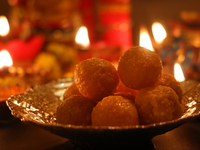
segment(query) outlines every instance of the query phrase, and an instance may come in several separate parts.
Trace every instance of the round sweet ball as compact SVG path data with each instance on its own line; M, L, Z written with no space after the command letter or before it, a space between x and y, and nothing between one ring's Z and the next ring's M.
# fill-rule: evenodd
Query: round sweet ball
M122 80L120 80L115 92L114 95L118 95L129 99L133 101L134 102L135 98L136 94L137 96L138 90L135 90L127 87L120 81Z
M134 103L135 103L135 95L129 92L115 92L114 95L117 96L121 96L130 100Z
M56 122L60 124L64 124L81 125L91 125L91 113L93 109L96 104L96 102L90 100L82 96L74 95L71 96L61 102L61 104L57 107L56 116Z
M121 96L109 96L104 98L103 99L103 100L97 103L92 112L91 118L93 127L94 126L125 126L138 125L139 123L139 119L138 115L137 110L133 102L130 100Z
M177 95L172 88L165 86L157 85L159 86L154 86L145 88L140 90L136 96L135 101L135 102L138 112L140 120L140 123L145 125L155 123L169 121L180 117L182 113L182 108L180 102L179 104L179 99Z
M135 95L137 95L138 92L139 91L128 87L123 84L121 80L120 80L115 92L118 93L129 93Z
M118 74L116 69L111 62L107 61L103 59L96 58L92 58L83 61L76 65L74 72L74 80L77 87L79 91L83 96L95 101L99 101L103 99L105 97L114 93L119 82L119 79Z
M134 89L139 90L148 86L152 86L153 85L157 82L161 75L162 71L162 63L159 57L155 52L151 51L150 50L143 47L137 46L131 48L124 52L122 56L120 57L118 65L118 72L122 82L126 86Z
M179 102L181 102L183 93L180 83L181 82L179 82L175 79L173 75L167 73L163 73L161 77L156 84L157 85L161 85L170 87L175 91L179 98Z
M65 99L73 95L78 95L82 96L82 94L81 94L76 86L77 85L73 82L68 88L67 87L64 93L63 98L64 99Z

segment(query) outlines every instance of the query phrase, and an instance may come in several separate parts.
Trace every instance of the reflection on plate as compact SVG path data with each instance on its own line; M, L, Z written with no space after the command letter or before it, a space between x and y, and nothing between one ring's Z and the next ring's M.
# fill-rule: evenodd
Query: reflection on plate
M200 86L197 82L191 81L186 81L181 84L183 88L184 92L184 96L182 102L184 110L184 113L182 117L178 119L170 121L147 125L130 126L116 127L102 127L88 126L66 125L61 125L56 123L55 120L56 120L55 115L56 109L62 100L62 96L66 88L73 83L73 79L69 78L65 78L54 81L47 84L38 86L33 88L29 90L23 94L13 96L7 100L7 104L12 112L13 115L19 118L24 121L34 124L57 135L70 139L74 143L84 147L91 148L113 147L126 146L128 147L133 146L140 147L145 145L151 143L151 139L157 135L162 134L175 128L183 124L200 116Z

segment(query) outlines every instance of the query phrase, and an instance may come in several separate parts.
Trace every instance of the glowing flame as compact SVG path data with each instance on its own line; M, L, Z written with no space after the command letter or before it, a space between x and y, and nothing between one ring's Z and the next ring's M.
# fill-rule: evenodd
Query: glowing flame
M87 49L89 47L90 43L89 39L88 34L87 28L83 26L83 27L80 28L77 33L75 40L78 45L83 49Z
M174 76L177 81L181 82L185 80L185 78L183 74L183 72L180 65L177 63L175 63L174 68Z
M6 66L9 67L13 65L13 62L11 57L8 51L4 50L0 51L0 69Z
M0 16L0 36L6 36L9 32L10 29L8 21L6 17L4 16Z
M154 51L150 38L150 37L146 28L144 28L144 27L140 29L140 41L139 45L148 49L152 51Z
M152 29L153 35L155 40L158 44L162 43L162 41L166 38L167 34L164 28L160 23L156 22L154 24L153 22Z

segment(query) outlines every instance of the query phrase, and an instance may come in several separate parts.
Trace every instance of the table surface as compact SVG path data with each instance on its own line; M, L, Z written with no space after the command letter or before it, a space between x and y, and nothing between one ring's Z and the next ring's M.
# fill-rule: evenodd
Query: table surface
M14 123L5 125L4 126L0 126L0 150L81 150L83 149L73 144L67 139L60 137L33 125L27 124L23 122L19 121L15 121ZM154 146L154 150L199 150L200 148L200 118L197 118L197 119L187 123L175 129L164 134L160 135L157 136L152 139L152 142Z

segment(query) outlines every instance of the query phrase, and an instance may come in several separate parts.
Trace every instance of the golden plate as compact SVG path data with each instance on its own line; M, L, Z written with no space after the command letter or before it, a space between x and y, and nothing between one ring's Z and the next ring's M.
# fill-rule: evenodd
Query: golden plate
M175 120L146 125L145 125L114 127L109 126L109 127L82 126L72 125L65 125L57 124L55 114L57 107L63 99L62 97L65 89L73 83L73 78L64 78L42 85L32 88L23 94L10 97L7 101L7 104L11 111L14 116L19 118L23 121L36 125L52 133L71 140L74 143L80 146L88 148L101 148L110 147L114 148L123 147L144 147L151 145L151 139L156 136L167 132L179 126L200 116L200 84L195 81L186 81L181 83L184 93L182 103L184 110L183 115L179 118Z

